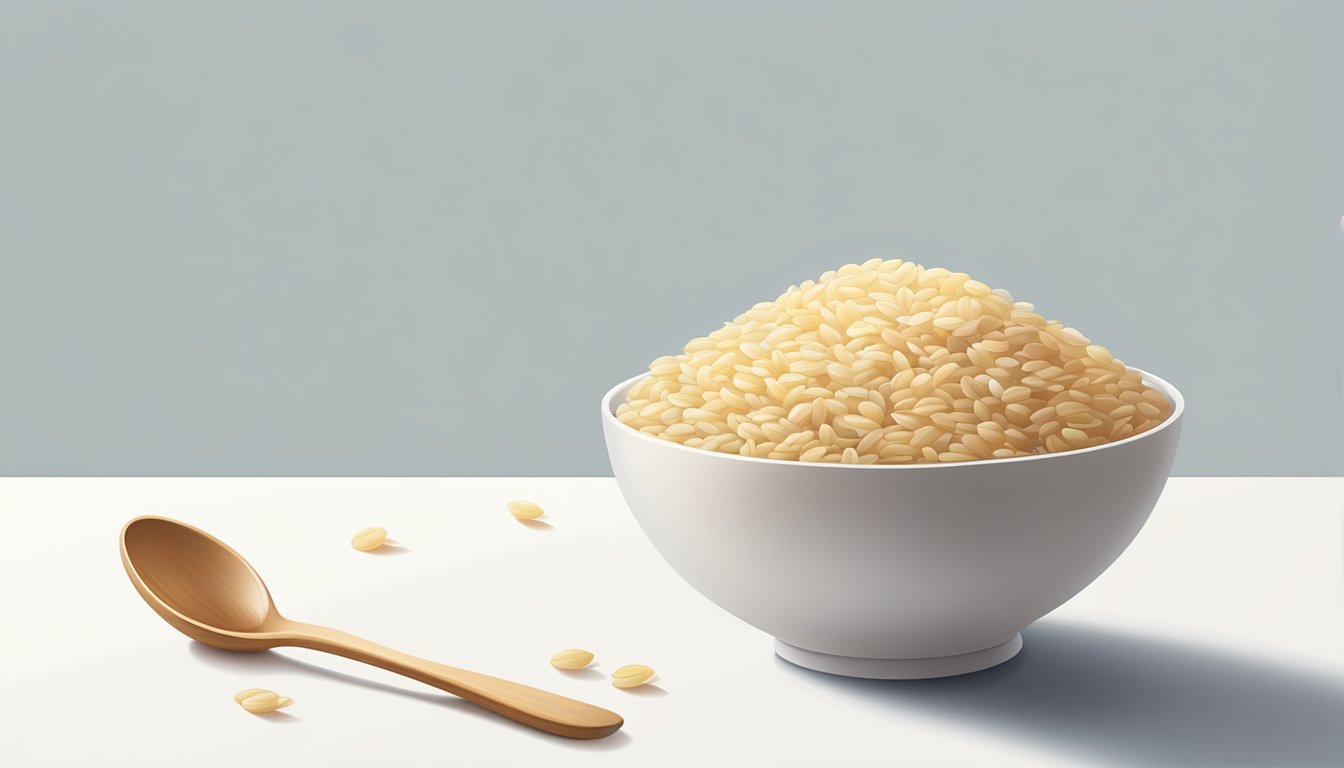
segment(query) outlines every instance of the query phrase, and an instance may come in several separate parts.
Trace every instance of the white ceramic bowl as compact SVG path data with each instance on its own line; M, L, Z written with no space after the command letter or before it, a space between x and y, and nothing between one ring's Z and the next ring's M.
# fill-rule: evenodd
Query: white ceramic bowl
M1171 416L1157 428L1108 445L1055 454L951 464L911 465L836 465L761 459L701 450L651 437L619 423L613 412L639 376L614 387L602 400L602 419L610 461L627 504L656 549L685 581L719 606L776 637L776 653L793 663L823 671L859 677L920 678L973 672L1009 659L1021 648L1020 630L1078 593L1106 569L1133 540L1161 495L1177 448L1184 404L1175 387L1142 371L1145 382L1166 394L1173 404Z

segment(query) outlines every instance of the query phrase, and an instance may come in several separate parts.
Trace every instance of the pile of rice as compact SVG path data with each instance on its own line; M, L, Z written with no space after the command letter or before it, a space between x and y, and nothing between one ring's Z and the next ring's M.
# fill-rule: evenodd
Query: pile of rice
M754 457L824 463L879 464L956 462L1068 451L1126 438L1159 425L1171 411L1167 397L1142 383L1140 375L1074 329L1043 318L1028 304L962 274L898 260L873 259L861 265L850 264L788 290L773 301L758 304L720 329L686 344L682 354L658 358L616 411L620 422L647 434L695 448Z

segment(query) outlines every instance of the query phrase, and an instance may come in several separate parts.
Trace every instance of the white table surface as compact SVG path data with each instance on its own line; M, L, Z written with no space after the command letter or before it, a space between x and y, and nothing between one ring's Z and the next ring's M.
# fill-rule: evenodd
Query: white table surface
M858 681L801 670L772 656L770 637L723 612L681 582L642 536L610 479L0 479L4 598L0 763L7 766L681 765L1116 764L1337 765L1344 763L1344 479L1173 479L1145 531L1113 567L1076 598L1024 632L1024 652L999 668L959 678L911 682ZM293 649L254 654L227 653L189 642L151 612L125 578L116 549L119 527L140 513L168 515L202 526L250 558L286 615L347 630L411 653L540 686L623 713L627 726L611 738L583 743L534 732L414 682L339 658ZM296 700L282 715L257 718L238 708L231 694L246 687L270 687ZM348 546L355 530L381 524L406 548L395 554L361 554ZM658 670L657 687L623 692L606 682L612 668L635 661ZM547 665L552 652L572 645L593 650L599 662L590 672L564 673ZM548 509L545 527L520 525L503 508L508 498L531 498Z

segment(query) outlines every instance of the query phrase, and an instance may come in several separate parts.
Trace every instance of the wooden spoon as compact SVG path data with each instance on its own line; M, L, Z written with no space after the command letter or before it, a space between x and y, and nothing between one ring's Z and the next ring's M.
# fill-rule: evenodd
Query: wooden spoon
M540 730L572 738L593 739L611 735L623 725L623 719L612 711L513 682L421 659L336 630L286 619L279 613L262 579L244 558L220 540L192 526L167 518L147 516L130 520L121 531L120 549L124 567L140 595L165 621L190 638L217 648L235 651L260 651L280 646L301 647L334 654L377 666L444 690L490 710Z

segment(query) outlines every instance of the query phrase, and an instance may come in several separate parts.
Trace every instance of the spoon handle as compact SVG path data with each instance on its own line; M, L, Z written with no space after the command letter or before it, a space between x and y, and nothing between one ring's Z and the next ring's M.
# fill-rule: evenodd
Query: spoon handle
M606 709L518 683L422 659L337 630L305 623L291 622L285 627L286 644L334 654L379 667L441 689L494 712L540 730L571 738L593 739L611 735L623 725L623 717Z

